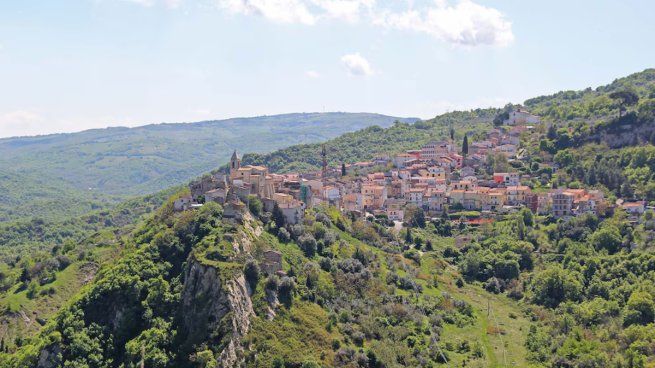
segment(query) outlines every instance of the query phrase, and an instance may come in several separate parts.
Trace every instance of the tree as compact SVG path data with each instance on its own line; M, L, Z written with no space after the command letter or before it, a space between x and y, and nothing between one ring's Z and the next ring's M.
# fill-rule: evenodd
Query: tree
M304 252L307 257L310 258L314 256L316 252L317 248L317 242L315 238L310 234L303 234L298 240L298 242L301 248Z
M345 163L342 163L341 168L341 176L346 176L347 172L346 170L346 166Z
M560 266L556 265L545 270L536 275L532 284L533 295L533 299L535 303L549 307L555 308L564 301L569 300L579 300L582 289L582 285L574 276Z
M432 251L433 249L433 245L431 241L431 240L427 239L429 240L426 240L426 242L425 247L426 251Z
M291 236L289 232L286 228L282 227L284 228L279 228L277 236L280 241L280 242L285 243L289 242L291 240Z
M261 200L255 195L249 195L248 198L248 206L250 211L255 217L259 217L261 214L263 210L263 205Z
M641 101L638 107L638 115L639 119L643 122L650 122L655 120L655 99L651 99L653 98Z
M648 293L641 291L634 291L629 298L624 311L624 325L627 326L634 324L646 325L655 321L655 302L653 302L653 297Z
M506 156L501 153L492 153L487 156L487 164L486 166L488 175L496 172L506 172L509 170L510 166Z
M508 118L509 120L509 113L513 111L513 107L511 104L507 104L494 118L492 123L496 126L501 126Z
M292 303L293 299L293 293L296 286L295 282L292 278L285 276L280 281L278 291L279 299L285 306L290 307Z
M405 242L408 244L411 244L413 242L413 238L411 232L411 228L408 227L406 230L405 238Z
M634 192L630 183L626 181L620 187L620 194L622 197L630 199L634 197Z
M253 291L256 287L260 277L260 268L257 262L253 259L249 259L246 263L244 267L244 273L246 281L248 282Z
M277 227L280 228L284 227L286 221L283 213L279 207L276 202L273 209L272 214L272 216L274 221Z
M549 140L555 140L557 137L557 130L554 124L550 124L547 131L547 135L546 135Z
M531 210L527 209L528 208L523 208L520 212L521 217L522 215L522 220L525 226L530 227L534 226L534 216Z
M450 132L449 130L450 136L451 141L454 141L455 135L455 130L453 126L451 124L450 128Z
M494 275L501 279L507 280L516 279L519 277L520 269L518 261L512 257L509 251L504 257L497 260L494 265Z
M555 154L554 159L555 162L561 167L565 167L569 166L574 162L574 158L573 155L570 150L566 149L559 151Z
M416 226L422 228L424 228L426 224L425 214L422 208L414 205L409 205L405 210L404 220L411 226Z
M617 102L618 115L619 119L627 109L627 107L636 105L638 103L639 99L638 95L634 92L629 90L623 90L621 91L617 91L610 94L609 97Z
M592 234L591 238L591 242L597 250L606 249L610 255L617 252L622 243L622 237L618 229L614 226L605 226Z
M469 151L468 142L468 137L465 133L463 140L462 147L462 153L464 156L468 155Z
M32 280L28 285L27 290L27 297L31 299L32 299L35 297L36 297L39 287L39 285L37 281L36 280Z

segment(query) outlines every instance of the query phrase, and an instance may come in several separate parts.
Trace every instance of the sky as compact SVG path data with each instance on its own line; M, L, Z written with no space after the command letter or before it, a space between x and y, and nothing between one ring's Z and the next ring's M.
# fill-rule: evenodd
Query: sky
M655 35L655 1L583 0L569 1L479 0L49 0L0 1L0 137L70 132L110 126L133 126L165 122L186 122L296 112L344 111L351 112L373 112L406 117L430 118L448 111L518 103L532 97L568 89L581 89L606 84L614 79L655 66L655 48L651 45Z

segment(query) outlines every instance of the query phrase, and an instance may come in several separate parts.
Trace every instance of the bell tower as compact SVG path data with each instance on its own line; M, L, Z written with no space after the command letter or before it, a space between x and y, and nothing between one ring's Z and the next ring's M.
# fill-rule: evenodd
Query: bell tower
M236 150L235 150L230 160L230 174L232 174L237 171L240 167L240 159L238 155Z

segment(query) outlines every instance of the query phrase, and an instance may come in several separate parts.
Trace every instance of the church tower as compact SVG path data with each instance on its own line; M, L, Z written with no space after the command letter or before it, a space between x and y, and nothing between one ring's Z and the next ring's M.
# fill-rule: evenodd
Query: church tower
M237 151L235 150L230 160L230 174L232 174L236 172L240 167L240 160L238 156Z

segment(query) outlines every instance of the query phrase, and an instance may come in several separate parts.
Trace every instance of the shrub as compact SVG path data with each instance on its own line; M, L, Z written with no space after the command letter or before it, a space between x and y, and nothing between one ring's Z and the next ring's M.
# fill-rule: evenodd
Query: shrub
M291 236L289 232L286 228L283 227L279 229L278 234L277 236L280 242L285 243L289 242L291 240Z
M249 195L248 198L248 206L251 213L256 217L258 217L262 214L263 210L263 205L261 201L257 196L253 195Z
M279 297L280 301L288 307L292 306L293 298L293 293L296 286L295 282L292 278L284 276L280 281L279 288L278 287Z
M303 251L304 251L305 255L309 258L313 257L316 253L317 249L317 242L315 238L311 235L310 234L306 234L301 236L298 240L300 246Z
M267 278L265 286L266 290L272 291L276 291L275 292L279 289L280 281L279 277L275 275L271 275Z
M244 273L246 280L249 284L253 291L256 287L260 277L260 268L257 262L253 259L249 259L244 266Z

